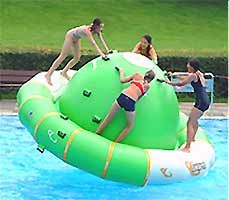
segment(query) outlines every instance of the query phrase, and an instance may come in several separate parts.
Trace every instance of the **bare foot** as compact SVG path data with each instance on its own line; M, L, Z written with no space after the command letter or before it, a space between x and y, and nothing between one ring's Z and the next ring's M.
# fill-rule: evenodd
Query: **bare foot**
M96 130L96 134L100 135L101 133L97 131Z
M180 150L187 153L190 153L190 148L186 147L185 147Z
M60 72L62 76L64 76L67 80L71 80L71 77L69 76L68 75L66 72L62 71L63 72Z
M49 85L52 85L51 80L51 78L49 74L47 72L45 75L46 80Z

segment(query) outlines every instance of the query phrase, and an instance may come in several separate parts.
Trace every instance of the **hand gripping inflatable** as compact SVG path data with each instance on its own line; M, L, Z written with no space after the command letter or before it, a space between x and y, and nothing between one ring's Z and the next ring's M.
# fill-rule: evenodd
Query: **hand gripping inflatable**
M164 78L164 74L158 66L144 56L133 53L127 52L123 53L114 53L109 55L110 60L104 61L99 57L86 64L77 72L70 69L69 73L74 77L68 82L61 76L59 71L55 71L52 77L53 86L48 85L44 77L45 72L41 72L21 87L17 96L19 108L19 118L23 125L27 128L38 144L38 150L42 152L46 149L69 164L105 179L143 186L148 182L153 183L168 183L205 175L213 164L215 159L214 150L201 127L196 134L196 141L192 143L191 153L185 153L178 150L185 143L186 135L186 125L187 117L179 111L178 102L173 87L155 80ZM135 125L131 132L119 143L114 142L126 123L125 113L121 110L106 128L100 137L95 131L108 112L113 102L127 85L120 83L119 74L115 69L115 65L123 68L126 76L138 72L142 74L150 68L155 72L156 77L150 84L150 90L136 103L136 114Z

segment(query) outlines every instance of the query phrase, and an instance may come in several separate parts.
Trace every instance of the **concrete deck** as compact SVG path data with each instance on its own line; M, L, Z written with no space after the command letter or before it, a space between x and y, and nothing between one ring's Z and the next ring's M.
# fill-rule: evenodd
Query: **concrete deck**
M208 111L204 114L203 118L229 118L228 115L228 104L224 103L214 103ZM17 115L18 109L17 105L16 100L0 100L0 114L3 115ZM192 110L193 104L194 103L186 103L182 102L184 103L179 103L179 108L180 106L181 111L187 115L189 115L191 108Z

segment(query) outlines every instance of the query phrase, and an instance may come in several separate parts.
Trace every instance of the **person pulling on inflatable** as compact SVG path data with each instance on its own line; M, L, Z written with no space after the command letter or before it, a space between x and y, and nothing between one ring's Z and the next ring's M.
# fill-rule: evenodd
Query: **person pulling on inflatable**
M200 70L200 63L195 59L190 59L187 64L188 71L190 74L189 76L184 78L180 81L178 82L174 82L167 80L165 80L165 82L171 85L178 86L182 86L186 84L191 83L192 86L194 90L196 97L194 106L191 111L187 124L187 141L185 147L181 150L185 152L190 152L190 150L191 142L194 141L195 135L198 129L198 120L209 107L210 103L210 102L209 98L207 94L205 85L206 81L203 74ZM169 71L168 75L172 76L174 75L170 72ZM183 78L180 76L173 76L179 78Z
M97 134L101 134L103 130L108 124L112 119L117 112L122 108L126 111L127 121L126 127L123 129L115 141L116 142L120 142L129 132L134 126L135 112L135 104L145 93L150 87L149 83L154 79L155 75L155 73L151 70L147 71L144 76L144 77L138 73L136 73L128 77L124 77L124 70L121 68L115 67L115 68L120 74L120 79L121 83L125 83L130 82L130 83L129 87L123 90L120 95L115 101L112 106L110 111L105 118L96 131Z
M90 42L94 47L99 54L105 61L109 60L109 59L100 49L96 43L93 37L93 35L97 34L103 46L107 53L109 53L109 50L103 38L102 34L102 30L104 26L103 22L98 18L96 18L91 25L84 25L77 27L74 28L68 31L65 36L65 40L60 54L53 63L49 70L48 71L45 76L48 83L48 84L52 85L51 78L51 76L53 73L61 63L67 56L70 48L73 47L73 51L74 55L73 59L70 60L64 68L62 72L61 73L65 78L69 80L71 79L68 75L67 73L68 69L72 68L80 59L81 42L81 38L86 37L88 38Z
M136 45L132 51L132 52L140 54L145 56L152 60L156 65L158 62L157 58L157 54L153 46L152 45L152 37L149 35L144 35L141 39L141 41L136 44Z

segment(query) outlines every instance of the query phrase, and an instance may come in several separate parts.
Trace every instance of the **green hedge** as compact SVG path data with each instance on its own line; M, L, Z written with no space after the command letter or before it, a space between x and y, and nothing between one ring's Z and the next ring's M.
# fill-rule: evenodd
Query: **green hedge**
M0 69L4 69L27 70L39 70L41 71L48 70L50 66L54 60L58 55L54 53L40 53L42 52L26 53L2 52L0 55ZM228 64L228 59L225 55L225 57L201 57L197 58L200 60L202 67L203 72L210 72L214 74L219 75L227 76L228 74L227 68ZM172 71L186 71L186 64L189 57L163 56L159 58L159 65L163 70ZM216 97L228 97L227 79L219 78L215 77L215 91L214 93ZM86 63L96 57L95 55L82 55L81 60L73 69L78 69ZM71 55L64 60L64 61L59 68L60 69L71 59Z
M5 69L26 70L37 70L44 71L48 70L50 66L55 59L58 55L59 54L52 53L46 54L48 53L36 53L38 52L30 53L17 53L7 52L5 53L0 53L0 69ZM78 69L90 60L96 57L95 55L85 55L87 56L82 55L81 58L80 62L74 67L74 69ZM69 56L68 56L59 67L60 69L73 57Z
M227 70L228 64L228 58L226 57L197 57L201 64L201 70L204 72L210 72L216 75L228 76L228 68ZM158 65L163 69L167 71L178 71L182 72L187 71L186 65L188 60L188 57L175 57L169 56L171 57L162 57L159 59L159 63ZM214 93L215 97L228 97L228 79L215 77L214 86Z

